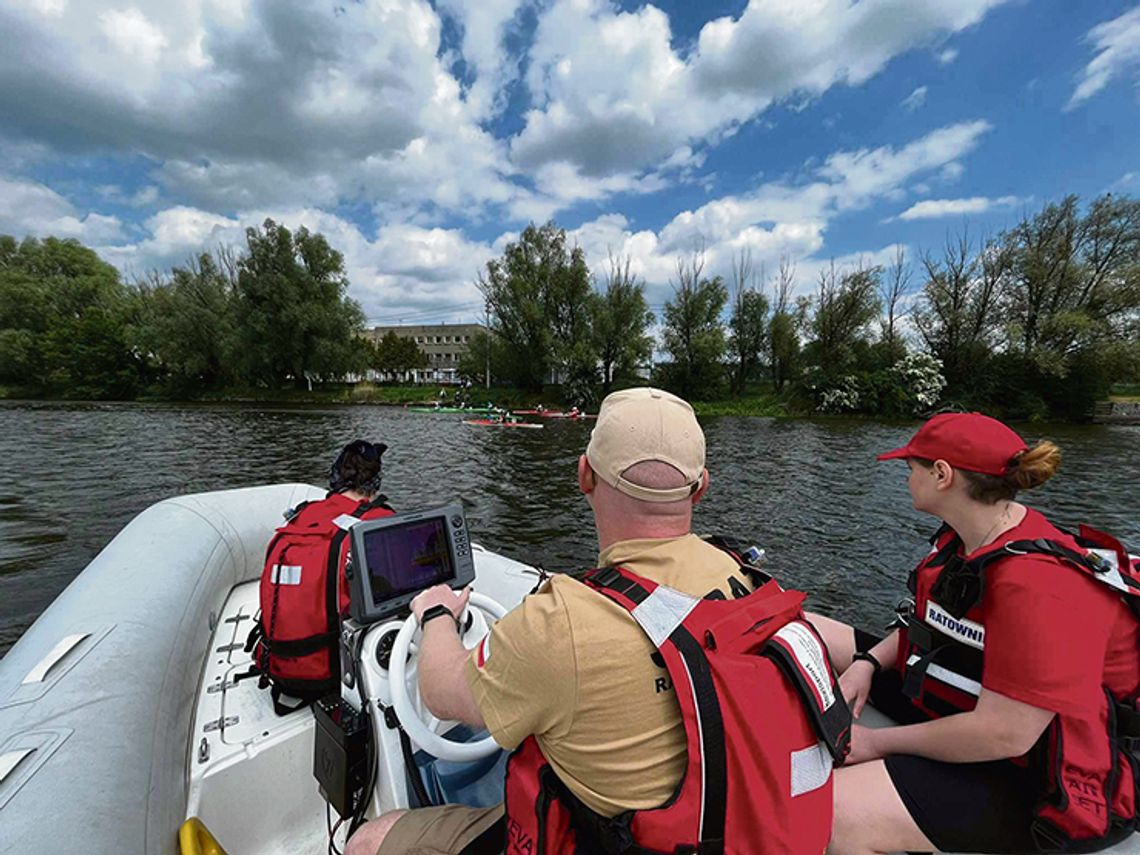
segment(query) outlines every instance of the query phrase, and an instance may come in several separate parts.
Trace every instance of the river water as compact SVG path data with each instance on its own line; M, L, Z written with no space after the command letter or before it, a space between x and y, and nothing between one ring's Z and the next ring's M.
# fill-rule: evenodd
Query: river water
M0 655L129 519L152 503L176 494L289 481L325 484L329 463L344 443L357 437L386 441L384 491L397 509L410 509L462 499L474 537L489 548L553 571L583 568L597 557L590 510L576 489L575 464L588 439L591 423L548 423L542 432L466 427L457 416L413 414L399 408L368 406L321 408L0 402ZM902 444L916 425L865 422L718 418L705 420L712 489L696 511L696 531L730 533L766 547L770 568L784 583L811 592L810 607L869 627L882 626L903 589L907 572L923 554L935 521L911 509L902 462L875 464L873 454ZM1067 456L1059 478L1025 498L1061 525L1090 522L1140 550L1140 498L1137 490L1140 426L1024 426L1026 438L1047 436L1060 444Z

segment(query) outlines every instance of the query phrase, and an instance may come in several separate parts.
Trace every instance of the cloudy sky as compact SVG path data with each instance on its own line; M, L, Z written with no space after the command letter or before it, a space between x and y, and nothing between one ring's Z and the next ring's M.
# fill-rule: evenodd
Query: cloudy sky
M968 220L975 235L1002 229L1024 212L1065 194L1140 193L1140 6L1133 0L664 0L651 4L602 0L0 0L0 233L70 236L90 244L129 275L175 264L202 248L240 242L243 228L269 217L322 232L346 257L354 295L373 323L458 321L481 313L474 273L529 222L552 218L568 229L600 271L609 252L629 256L648 284L651 305L664 303L676 258L704 246L708 271L727 273L733 254L746 247L770 271L782 255L794 260L804 288L828 259L878 261L900 244L914 252L936 246Z

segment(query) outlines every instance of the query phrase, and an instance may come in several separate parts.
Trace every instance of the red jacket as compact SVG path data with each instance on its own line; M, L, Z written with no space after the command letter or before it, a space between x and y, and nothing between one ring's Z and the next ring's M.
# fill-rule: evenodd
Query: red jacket
M1111 604L1118 595L1136 611L1140 601L1140 565L1113 538L1083 526L1077 537L1060 532L1034 511L1010 535L1027 538L997 543L963 559L959 537L946 527L935 537L933 550L911 576L916 610L901 638L898 666L903 674L904 693L931 718L974 709L985 677L987 657L1001 657L1005 671L1034 652L1034 637L1024 637L1023 646L1007 644L1013 627L995 628L991 594L1007 563L1030 560L1055 563L1112 589ZM1074 841L1095 846L1097 841L1107 844L1131 832L1137 821L1137 783L1140 779L1140 763L1130 741L1140 736L1140 717L1136 711L1137 689L1140 685L1140 655L1131 636L1131 675L1099 673L1094 697L1077 698L1088 714L1058 712L1034 749L1019 762L1041 767L1042 787L1033 825L1034 837L1043 849L1055 849ZM1036 602L1053 604L1048 620L1023 614L1025 626L1044 625L1057 633L1082 632L1083 602L1044 597ZM1078 595L1104 599L1100 590L1078 586ZM1049 701L1034 702L1029 686L1022 701L1041 707ZM1036 573L1037 584L1045 585L1046 574ZM1035 600L1026 597L1024 607L1033 609ZM994 649L995 639L1006 649Z
M832 767L848 751L851 717L834 677L826 645L802 615L803 593L783 590L774 580L737 600L698 599L641 578L620 567L593 571L584 582L627 609L657 647L675 686L687 740L688 765L674 796L659 808L605 818L585 806L560 781L532 736L511 755L507 768L505 807L508 855L544 855L580 852L676 853L822 853L829 840L832 816Z

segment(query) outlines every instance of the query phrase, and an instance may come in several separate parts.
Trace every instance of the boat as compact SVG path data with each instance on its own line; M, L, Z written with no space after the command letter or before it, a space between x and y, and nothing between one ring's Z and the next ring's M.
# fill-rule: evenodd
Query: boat
M479 419L467 419L463 420L463 424L475 426L488 427L520 428L527 429L543 429L543 424L520 421L512 421L500 419L488 418L483 418Z
M255 619L265 546L287 507L326 495L324 489L302 484L282 484L175 497L150 506L123 528L0 660L0 851L15 853L131 852L164 855L264 855L327 852L332 825L329 802L338 793L318 789L313 768L330 771L323 705L276 716L269 693L243 677L252 663L244 642ZM501 800L505 755L488 737L430 717L419 703L415 677L414 621L395 617L365 627L354 637L350 686L342 687L343 701L366 713L372 740L367 816L418 804L417 799L485 806ZM541 576L536 569L472 543L476 582L464 644L473 648L495 620L521 601ZM1140 853L1140 839L1132 837L1109 852ZM393 716L403 724L414 746L405 752ZM347 822L333 831L334 844L343 849ZM877 715L867 708L864 722Z
M585 413L574 411L564 411L541 409L519 409L511 411L513 415L520 416L535 416L550 419L569 419L573 420L591 418L596 418L596 415L589 415Z
M258 586L266 544L286 509L306 500L323 498L327 491L303 484L285 484L178 497L159 502L135 517L90 563L0 661L0 851L15 853L228 853L232 855L325 852L328 844L327 805L313 777L315 717L311 707L280 717L255 679L237 680L252 664L244 643L258 608ZM405 625L401 619L369 627L360 652L356 700L371 712L378 749L370 816L411 804L398 732L385 726L384 709L393 706L392 681L377 652ZM501 752L483 742L481 761L444 762L420 750L415 759L436 797L501 800ZM536 585L535 569L472 545L480 596L473 625L487 630L487 613L503 614ZM458 745L458 754L468 758L472 743ZM445 726L429 720L428 737Z
M421 413L446 414L471 414L484 415L491 414L498 412L497 408L491 407L469 407L422 405L406 405L405 408L408 412Z

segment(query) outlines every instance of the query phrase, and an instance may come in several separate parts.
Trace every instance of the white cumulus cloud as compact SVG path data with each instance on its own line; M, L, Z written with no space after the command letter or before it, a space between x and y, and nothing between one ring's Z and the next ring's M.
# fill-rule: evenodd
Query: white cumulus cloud
M905 109L912 112L917 110L924 106L927 99L928 87L924 85L916 88L901 102L901 106Z
M1097 54L1082 71L1079 81L1066 108L1071 109L1104 89L1113 79L1127 74L1140 67L1140 5L1115 18L1100 24L1090 30L1085 39L1093 44Z
M954 199L924 200L913 205L898 215L898 219L906 221L943 218L953 216L964 216L981 214L996 209L1010 209L1024 201L1018 196L1005 196L997 198L975 197Z

